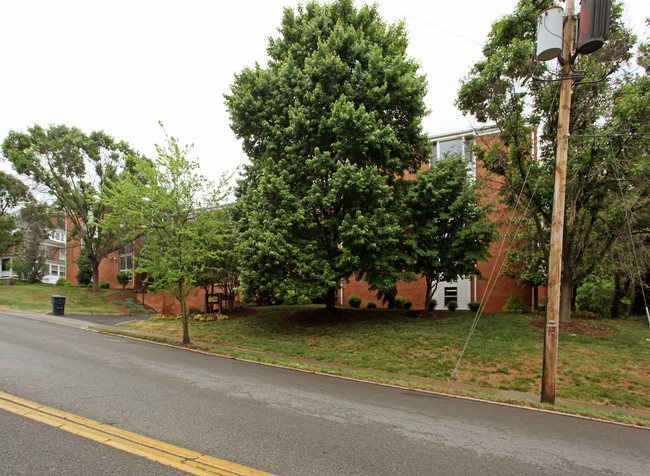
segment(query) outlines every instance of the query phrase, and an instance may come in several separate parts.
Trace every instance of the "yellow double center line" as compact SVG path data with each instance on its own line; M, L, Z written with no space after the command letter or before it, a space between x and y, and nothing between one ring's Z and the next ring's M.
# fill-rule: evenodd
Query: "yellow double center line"
M205 474L251 476L266 475L270 474L179 447L123 430L11 395L0 391L0 409L32 419L86 438L157 462L192 474L201 475Z

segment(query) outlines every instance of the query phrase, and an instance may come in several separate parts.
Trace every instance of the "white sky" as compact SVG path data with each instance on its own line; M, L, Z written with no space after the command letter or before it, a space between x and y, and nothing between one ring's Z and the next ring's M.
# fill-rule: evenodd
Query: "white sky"
M169 0L1 0L0 5L0 60L3 66L0 76L0 141L13 129L23 131L37 122L45 128L52 124L76 126L85 131L102 130L150 157L155 155L154 143L163 143L164 137L157 121L163 122L169 134L178 138L183 144L194 143L192 158L198 159L203 175L212 180L246 162L240 143L231 131L223 97L233 80L233 74L256 62L265 65L268 36L276 36L285 6L296 7L297 0L240 0L236 1L198 0L173 1ZM453 106L460 80L480 56L481 48L493 22L514 9L517 0L468 1L382 0L378 2L380 14L389 24L404 18L410 41L408 55L421 63L421 72L427 75L430 87L426 102L431 113L424 121L425 134L437 134L470 128L476 124L461 115ZM650 2L646 0L627 0L626 18L639 34L643 32L644 19L650 16ZM369 2L356 0L356 6ZM5 162L0 168L10 170Z

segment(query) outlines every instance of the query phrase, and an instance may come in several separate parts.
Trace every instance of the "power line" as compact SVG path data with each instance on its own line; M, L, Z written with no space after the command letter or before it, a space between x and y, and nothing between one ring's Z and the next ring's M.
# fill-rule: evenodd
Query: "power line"
M474 40L454 32L433 24L429 22L404 12L398 10L388 6L378 1L378 3L381 7L387 9L411 19L417 21L426 25L434 28L446 33L452 35L469 42L473 43L482 47L484 43L480 43Z

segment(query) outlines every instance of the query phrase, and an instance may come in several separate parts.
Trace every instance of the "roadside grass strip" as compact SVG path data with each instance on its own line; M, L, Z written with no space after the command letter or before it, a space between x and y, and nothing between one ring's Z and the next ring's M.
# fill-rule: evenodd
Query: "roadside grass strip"
M8 394L0 391L0 408L15 414L26 417L132 454L196 475L253 476L271 475L270 474L166 443L104 424Z

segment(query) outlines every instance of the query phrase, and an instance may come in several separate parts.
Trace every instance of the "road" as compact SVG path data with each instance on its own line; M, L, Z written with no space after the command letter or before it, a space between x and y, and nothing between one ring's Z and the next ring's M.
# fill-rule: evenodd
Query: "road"
M543 475L560 474L648 474L650 431L613 424L318 375L214 356L0 314L0 391L145 436L256 469L282 475L511 474ZM81 474L100 471L109 474L176 474L153 469L156 464L86 440L0 410L0 474L76 474L60 466L48 466L48 453L56 453L56 441L69 456L64 459ZM6 436L5 427L22 439L21 444ZM49 449L46 453L39 450L46 442ZM116 467L101 464L109 459Z

